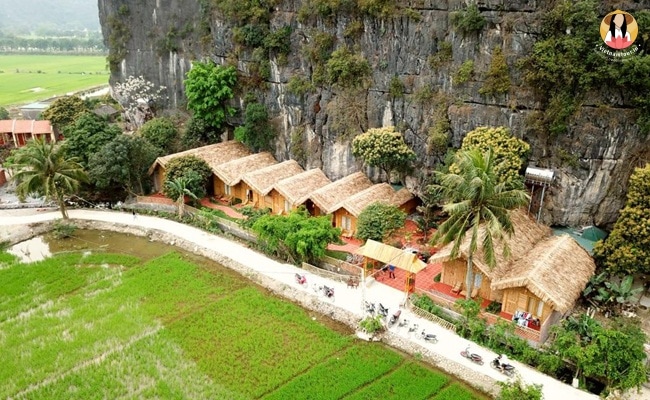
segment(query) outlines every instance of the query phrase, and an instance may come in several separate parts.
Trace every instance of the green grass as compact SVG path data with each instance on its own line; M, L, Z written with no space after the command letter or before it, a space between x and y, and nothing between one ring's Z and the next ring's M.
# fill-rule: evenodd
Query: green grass
M32 102L97 86L108 84L109 73L106 67L106 58L102 56L43 55L3 55L0 58L0 106L5 106Z
M339 260L346 261L348 256L350 255L350 253L342 251L331 250L327 249L325 252L326 255Z
M0 253L0 348L4 360L0 365L0 398L45 398L49 399L94 398L250 399L263 397L271 399L339 399L350 393L355 398L373 398L378 392L382 399L388 389L389 398L424 398L444 385L448 378L422 366L383 346L357 341L350 336L330 329L325 322L292 303L280 300L229 270L191 261L176 253L170 253L143 263L133 256L99 253L89 255L66 253L34 264L22 264ZM471 393L459 386L460 393L472 397Z
M477 400L481 397L477 397L470 392L461 385L457 383L453 383L444 389L439 393L436 396L432 397L432 400Z
M377 399L393 399L397 400L406 399L426 399L437 392L449 382L449 378L417 363L412 361L404 364L390 374L377 381L351 396L345 398L350 400Z

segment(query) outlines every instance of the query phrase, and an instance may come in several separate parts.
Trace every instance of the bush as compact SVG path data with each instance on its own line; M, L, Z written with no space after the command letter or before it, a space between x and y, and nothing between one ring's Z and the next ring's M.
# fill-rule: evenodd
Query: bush
M165 155L173 152L175 148L178 137L178 132L176 127L172 121L168 118L161 117L159 118L155 118L148 121L138 130L139 134L156 147L162 149Z
M499 386L501 386L501 392L496 400L543 400L542 385L525 385L519 378L515 381L498 382Z
M263 104L255 103L251 103L246 106L244 125L240 126L235 129L235 139L245 144L256 152L262 150L271 150L273 141L276 136L276 131L270 123L268 114L266 108Z
M448 41L439 41L437 52L430 56L428 60L429 65L432 69L436 69L448 62L452 60L453 56L452 43Z
M382 331L384 327L382 322L383 318L381 315L378 315L373 317L369 316L360 321L359 326L366 332L371 335L377 332Z
M375 202L364 209L359 216L357 226L357 237L363 240L372 239L372 240L381 241L399 228L403 227L406 219L406 214L396 206L383 204L378 202Z
M497 314L501 311L502 305L502 304L496 301L492 301L486 308L485 311L489 313L496 314Z
M71 223L67 223L57 220L54 225L53 234L56 239L60 239L69 238L73 236L75 231L77 230L77 226Z
M369 64L362 54L352 52L346 45L334 51L326 64L328 82L332 85L337 85L343 87L358 87L365 85L365 79L371 74L371 69Z
M394 98L400 98L404 97L405 88L404 85L398 76L394 76L391 80L389 84L389 94Z
M454 74L453 79L456 83L460 84L464 83L468 81L472 78L474 71L474 60L467 60L459 67L458 71Z
M200 199L204 197L206 193L206 182L213 172L205 161L192 155L172 159L167 165L166 168L165 182L163 191L166 196L175 200L179 195L171 192L167 183L179 178L187 178L191 183L186 188Z
M509 69L504 55L501 48L496 48L493 53L491 63L482 87L479 89L479 93L495 95L496 94L506 93L510 90L511 83L509 75Z
M480 32L485 26L487 22L485 18L481 15L476 3L471 3L463 10L452 13L452 22L457 29L465 35Z
M314 90L314 87L310 81L310 80L303 77L299 75L293 75L289 80L287 86L287 90L288 92L297 96L302 96L307 93Z

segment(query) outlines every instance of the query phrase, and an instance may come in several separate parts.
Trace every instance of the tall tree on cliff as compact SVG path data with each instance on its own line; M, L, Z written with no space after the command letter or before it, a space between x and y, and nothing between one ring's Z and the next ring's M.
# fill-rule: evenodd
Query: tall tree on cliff
M402 135L398 132L396 132L394 127L390 126L381 128L373 128L362 134L354 138L352 145L352 151L354 156L362 159L368 166L380 168L386 172L387 180L391 183L391 175L393 171L406 172L411 167L411 163L416 159L416 154L408 146L404 141Z
M630 177L628 186L627 201L619 216L610 235L603 241L598 242L594 249L594 257L599 266L606 268L611 273L633 274L637 273L650 274L650 163L643 168L637 168Z
M28 194L35 193L45 196L46 199L54 199L57 203L64 219L68 219L65 201L67 195L76 193L79 189L80 183L87 182L88 178L81 164L73 157L68 157L60 145L46 142L40 139L36 139L28 142L26 146L16 151L12 158L10 168L15 171L13 179L16 183L16 192L23 200Z
M454 242L451 253L451 258L457 258L467 233L471 236L467 252L466 293L470 299L473 283L473 255L477 251L480 239L485 263L492 268L496 266L495 250L495 241L503 242L504 253L508 254L509 250L504 240L505 234L512 235L514 230L508 211L524 205L529 201L528 195L522 190L509 188L507 184L501 181L495 171L496 157L491 149L484 153L477 149L460 151L456 154L455 163L458 172L436 173L438 184L431 187L439 191L446 202L442 209L450 216L439 228L432 239L433 244L446 244ZM481 225L485 226L484 233L479 229Z
M228 101L233 98L234 93L233 89L237 80L237 73L234 67L222 67L210 61L205 63L199 62L193 63L192 68L187 74L187 78L184 82L186 94L188 100L187 107L193 112L193 116L202 120L211 127L219 129L223 126L227 118L235 114L235 109L228 105Z

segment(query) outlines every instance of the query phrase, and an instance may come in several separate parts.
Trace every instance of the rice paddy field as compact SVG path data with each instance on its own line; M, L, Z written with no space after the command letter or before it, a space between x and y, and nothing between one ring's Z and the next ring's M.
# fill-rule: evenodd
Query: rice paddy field
M386 399L483 400L487 398L418 361L378 344L359 341L335 323L271 295L230 270L195 260L174 252L144 261L133 255L81 252L69 252L26 265L7 253L0 253L0 383L0 398L58 399L137 398L211 399Z
M106 58L102 56L48 55L26 55L2 54L0 58L0 106L23 104L45 99L52 97L108 84L109 73L106 67Z

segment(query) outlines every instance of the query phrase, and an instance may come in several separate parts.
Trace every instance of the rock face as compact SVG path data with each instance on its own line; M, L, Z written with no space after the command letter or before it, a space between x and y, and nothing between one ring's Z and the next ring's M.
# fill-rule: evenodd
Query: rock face
M386 18L358 17L357 33L352 35L349 28L356 22L344 14L332 19L313 18L301 23L299 13L303 1L283 0L270 12L271 29L291 25L291 51L286 59L271 56L270 72L261 84L247 86L235 103L241 107L246 91L253 92L267 107L279 131L275 154L278 160L295 158L306 168L320 167L333 180L364 168L351 154L351 138L362 130L387 125L395 125L418 156L416 171L406 182L411 190L418 191L428 171L442 161L445 153L428 148L429 130L442 118L449 118L449 145L459 147L465 134L478 126L507 126L517 136L532 144L529 165L553 169L558 177L545 198L542 219L545 223L575 226L590 224L606 227L612 225L625 201L626 184L633 168L650 160L650 136L641 135L635 123L634 111L624 102L607 100L596 94L572 117L568 135L555 138L529 128L527 118L541 106L530 88L524 85L517 61L529 53L534 42L547 1L514 0L510 1L486 0L477 3L488 24L479 33L461 34L450 25L452 12L467 7L462 0L419 0L396 2L413 11ZM135 3L122 0L98 0L100 19L106 42L113 55L122 46L124 59L113 62L111 83L121 82L131 75L140 76L167 88L168 106L174 108L184 106L183 80L193 61L211 59L219 64L234 63L243 76L250 75L254 54L233 40L233 22L209 7L209 0L143 0ZM307 55L307 50L315 46L317 31L335 37L336 47L346 44L363 55L372 68L370 83L360 93L327 84L297 96L288 90L288 81L295 76L311 77L315 67ZM490 65L495 48L502 48L508 65L512 86L507 94L487 95L479 93ZM459 83L457 71L468 59L474 62L473 73L466 82ZM450 58L432 64L431 57L450 44L452 50ZM374 181L382 178L377 170L365 170ZM401 91L390 90L395 82L400 83ZM239 115L230 122L236 126L243 117ZM125 26L129 35L118 34ZM340 128L348 120L348 130Z

